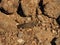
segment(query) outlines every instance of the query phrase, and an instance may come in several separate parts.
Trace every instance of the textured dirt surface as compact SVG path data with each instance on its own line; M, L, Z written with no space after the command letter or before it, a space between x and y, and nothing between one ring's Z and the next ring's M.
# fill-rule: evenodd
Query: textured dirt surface
M0 0L0 45L60 45L60 0Z

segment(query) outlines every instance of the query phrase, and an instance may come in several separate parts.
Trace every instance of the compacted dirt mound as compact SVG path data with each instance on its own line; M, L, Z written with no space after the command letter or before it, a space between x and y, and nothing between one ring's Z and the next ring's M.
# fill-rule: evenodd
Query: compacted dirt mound
M0 45L60 45L60 0L0 0Z

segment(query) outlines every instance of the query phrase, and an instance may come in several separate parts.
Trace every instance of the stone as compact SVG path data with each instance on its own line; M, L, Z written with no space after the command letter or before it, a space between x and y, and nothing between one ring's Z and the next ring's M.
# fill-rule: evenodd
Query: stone
M21 44L24 44L26 42L22 39L18 39L17 42Z
M19 5L18 1L19 3L19 0L11 0L13 1L9 0L2 0L1 3L2 6L1 7L6 11L9 13L13 13L16 12Z

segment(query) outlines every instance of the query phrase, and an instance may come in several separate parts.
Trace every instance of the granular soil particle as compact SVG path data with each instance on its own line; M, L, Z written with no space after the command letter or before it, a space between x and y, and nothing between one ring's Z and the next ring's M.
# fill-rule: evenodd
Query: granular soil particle
M0 45L60 45L60 0L0 0Z

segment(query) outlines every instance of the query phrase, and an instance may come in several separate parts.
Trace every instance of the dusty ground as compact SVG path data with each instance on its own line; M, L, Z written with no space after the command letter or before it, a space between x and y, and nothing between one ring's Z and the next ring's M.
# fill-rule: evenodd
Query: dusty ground
M60 0L0 0L0 45L60 45Z

